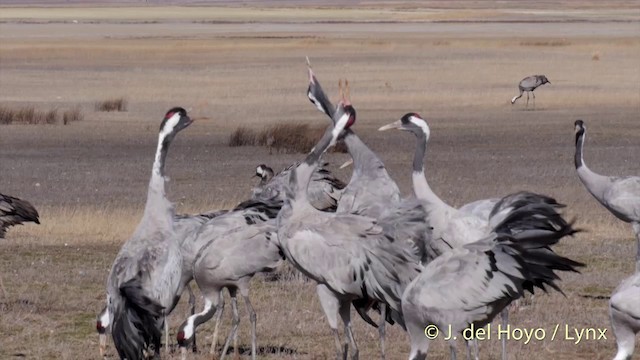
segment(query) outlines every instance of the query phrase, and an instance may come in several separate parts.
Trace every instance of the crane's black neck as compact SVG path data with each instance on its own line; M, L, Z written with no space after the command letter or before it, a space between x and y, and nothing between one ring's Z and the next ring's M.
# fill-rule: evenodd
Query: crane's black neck
M417 139L417 144L413 160L413 172L424 172L424 164L426 151L427 141L426 134L422 131L414 131Z
M576 132L575 145L576 146L574 160L576 170L584 165L583 160L583 149L585 137L585 130L586 129L582 128Z

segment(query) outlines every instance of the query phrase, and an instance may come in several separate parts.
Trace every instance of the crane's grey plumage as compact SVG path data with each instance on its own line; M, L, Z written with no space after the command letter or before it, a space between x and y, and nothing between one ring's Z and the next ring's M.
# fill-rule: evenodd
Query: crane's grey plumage
M162 327L166 325L165 318L175 305L181 292L182 258L179 240L175 235L172 203L166 198L164 165L169 146L178 132L190 125L192 121L183 108L176 107L168 110L160 127L158 143L143 216L134 233L121 248L114 262L107 281L107 298L108 310L112 317L112 334L115 346L120 357L130 360L142 359L150 356L159 355Z
M574 123L576 136L576 148L574 161L578 176L589 192L606 208L615 216L622 221L632 224L637 242L636 269L640 271L640 177L636 176L620 177L606 176L598 174L589 169L583 159L583 149L586 136L586 127L584 121L578 120Z
M588 168L583 157L583 151L586 134L586 126L583 120L576 120L574 124L575 128L575 142L576 147L574 161L578 176L583 184L592 195L596 199L615 216L622 221L631 223L635 234L637 250L636 255L636 270L635 274L624 280L613 293L609 303L610 313L610 318L618 346L618 351L614 360L629 360L633 356L636 335L640 330L640 277L640 177L635 176L623 177L614 177L597 174Z
M328 163L323 163L314 173L308 189L308 194L312 204L316 208L323 211L335 211L339 200L345 187L344 183L333 175L327 168ZM256 170L256 176L260 170L264 176L261 181L252 191L252 199L265 201L277 199L284 200L284 188L288 182L290 171L299 165L299 163L294 163L273 176L273 170L265 165L258 166Z
M29 202L21 199L0 193L0 239L4 238L7 228L14 225L18 225L27 222L33 222L37 224L40 224L38 212Z
M228 289L232 300L233 324L222 351L222 359L226 354L232 338L234 342L234 350L237 355L237 330L240 319L238 314L236 293L239 290L244 299L250 318L252 330L252 359L256 357L256 315L249 299L249 282L256 273L272 271L282 260L282 255L277 242L275 219L283 203L277 199L267 201L249 200L241 204L233 210L208 222L199 229L194 242L203 244L196 255L193 265L194 278L205 299L205 306L203 311L188 318L181 326L177 335L178 343L181 347L184 359L186 346L193 340L198 326L216 315L216 322L211 351L213 353L217 344L219 326L224 307L222 292L224 288Z
M406 289L402 297L402 308L411 341L410 360L426 360L430 341L425 334L425 326L436 325L443 334L450 335L451 358L455 359L455 336L471 325L480 328L486 325L512 301L523 295L525 290L533 292L534 286L546 291L545 285L561 291L555 282L559 278L553 271L576 271L582 264L556 254L549 249L565 236L572 235L575 231L556 211L556 207L539 200L532 203L522 202L497 224L489 236L443 254L428 264Z
M322 300L324 296L334 301L324 301L325 305L333 304L333 311L324 310L334 334L337 356L348 354L348 343L353 347L352 358L358 359L358 349L352 332L350 320L350 303L355 300L373 300L388 305L402 320L399 297L405 286L420 271L419 256L414 244L406 239L399 239L394 230L396 226L403 227L393 219L375 219L354 214L320 212L309 204L306 188L322 154L335 143L342 130L351 126L355 120L355 111L349 102L343 97L333 116L335 126L329 129L307 157L291 174L286 201L278 217L278 237L286 259L308 277L325 286L317 289ZM342 349L337 330L337 316L338 312L344 324L346 340ZM416 235L426 237L427 231L423 213L413 219L415 227L424 226Z
M519 88L519 95L515 96L511 99L511 104L514 104L516 100L522 96L525 91L527 92L527 100L526 107L528 107L529 97L529 93L531 93L533 97L534 103L534 109L535 107L535 95L534 90L538 87L547 83L551 84L545 75L534 75L525 78L521 80L518 86Z
M636 271L636 273L622 281L612 295L609 304L609 310L611 323L616 339L618 350L614 360L631 360L634 352L636 335L640 332L640 271Z

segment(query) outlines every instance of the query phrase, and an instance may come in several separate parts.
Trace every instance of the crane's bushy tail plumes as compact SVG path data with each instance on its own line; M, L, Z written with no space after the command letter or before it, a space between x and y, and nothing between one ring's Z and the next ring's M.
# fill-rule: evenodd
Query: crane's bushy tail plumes
M144 294L139 277L135 277L123 284L120 288L121 302L115 306L112 331L113 341L120 357L124 359L133 360L144 359L148 357L152 357L154 353L159 351L161 342L163 321L162 314L164 308L155 301Z
M0 194L0 238L3 238L7 227L21 224L24 222L33 222L40 225L39 219L39 215L36 209L27 201L16 198L8 195Z
M384 230L385 235L390 239L406 245L416 255L418 260L424 262L427 256L426 249L426 244L430 241L432 229L425 220L427 217L427 213L422 203L418 199L402 200L398 205L388 208L379 218L378 223Z
M532 293L535 286L546 292L545 284L562 293L560 289L554 282L560 278L553 271L563 271L578 272L577 268L585 265L557 254L550 248L559 242L563 237L575 234L579 231L573 228L572 224L566 221L557 210L565 206L552 198L532 193L522 192L507 196L499 201L492 212L491 222L500 221L493 228L496 244L494 251L498 263L499 258L505 255L512 257L517 263L524 278L522 288ZM472 248L473 244L467 245ZM510 263L506 260L504 264Z

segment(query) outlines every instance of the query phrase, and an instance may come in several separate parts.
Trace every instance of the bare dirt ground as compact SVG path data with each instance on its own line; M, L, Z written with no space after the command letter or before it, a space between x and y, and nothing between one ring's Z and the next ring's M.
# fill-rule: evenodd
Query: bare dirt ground
M265 163L279 169L303 157L299 154L272 154L262 147L227 147L228 135L239 125L260 128L280 120L328 123L308 101L305 56L309 56L326 91L336 97L338 78L349 78L358 118L355 130L379 154L407 197L411 194L410 163L415 143L410 134L374 130L412 110L428 119L432 133L428 148L427 175L434 190L454 206L522 189L549 194L568 205L566 212L586 231L558 246L558 252L589 264L582 274L562 275L566 298L557 293L537 295L531 306L512 315L512 326L529 329L544 328L549 336L556 324L573 328L607 328L607 340L572 341L563 338L509 342L510 359L610 359L616 352L604 298L632 271L635 247L630 226L617 221L588 194L575 175L573 121L583 118L589 129L585 158L592 170L609 175L640 175L640 13L636 2L560 2L556 4L508 2L499 11L477 2L372 3L347 8L274 5L268 8L245 7L133 7L127 2L121 7L2 7L0 13L0 105L10 107L29 105L43 110L81 106L86 120L68 125L0 125L0 191L29 200L40 210L42 224L12 228L0 245L0 270L6 294L0 293L0 358L59 359L98 359L94 317L104 304L104 282L119 245L129 236L141 215L160 119L175 104L190 109L191 115L211 118L196 123L179 135L169 154L170 197L182 213L229 207L249 196L255 164ZM267 283L255 278L252 296L258 315L260 359L322 359L334 357L333 340L310 283L294 282ZM538 89L536 111L525 110L525 98L510 106L520 78L543 73L553 82ZM355 326L363 360L378 357L377 331L356 318ZM389 359L407 359L409 347L408 336L397 326L389 330ZM122 96L129 100L128 112L94 112L94 102ZM499 359L499 340L481 341L481 358ZM201 354L192 357L206 359L213 323L200 326ZM241 306L240 342L245 350L248 343L248 321ZM445 341L434 342L432 359L449 358ZM170 318L173 331L182 321L186 310L182 303ZM334 169L348 158L345 154L327 154ZM342 169L336 173L346 181L351 173ZM224 332L230 322L226 311Z

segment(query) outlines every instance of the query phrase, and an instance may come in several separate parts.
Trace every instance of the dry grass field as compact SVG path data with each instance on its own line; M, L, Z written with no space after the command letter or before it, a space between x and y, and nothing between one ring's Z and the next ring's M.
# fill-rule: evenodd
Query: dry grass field
M585 231L557 246L560 253L588 264L581 274L561 275L566 298L557 293L536 295L532 305L512 315L512 325L521 328L545 328L549 334L556 324L579 328L607 328L607 340L575 342L564 340L509 341L510 359L611 359L616 352L607 312L607 297L622 279L632 272L635 247L630 226L615 219L586 192L573 169L574 121L583 118L589 129L585 158L593 171L613 175L640 175L640 14L637 1L599 2L505 2L499 11L483 2L386 2L347 7L311 6L296 3L218 7L138 6L124 1L120 6L0 7L0 107L32 107L39 111L81 109L84 119L65 125L0 125L0 191L29 200L40 210L42 224L12 228L0 243L0 267L5 293L0 292L0 359L99 359L94 317L104 304L106 277L119 246L131 234L142 213L159 124L166 110L177 105L187 108L193 116L207 116L179 134L168 156L169 195L182 213L231 207L249 196L256 164L264 163L279 169L303 157L299 154L270 153L266 147L228 147L229 136L239 125L260 130L266 125L288 120L312 124L329 124L307 99L306 55L327 92L336 98L338 78L348 78L358 117L354 130L379 154L407 197L411 194L410 165L415 143L411 134L375 130L413 110L427 119L432 131L428 149L427 176L434 190L447 202L457 205L522 189L549 194L568 205L566 212ZM310 282L265 282L255 278L251 296L258 315L260 359L333 359L333 339ZM535 112L524 108L525 98L511 106L520 79L531 74L545 74L553 84L538 88ZM362 359L378 358L377 331L356 318L355 327ZM396 326L388 330L388 359L407 359L409 337ZM207 359L213 323L200 326L200 353L193 359ZM126 98L128 111L96 112L98 102ZM482 359L499 359L499 341L494 339L480 343ZM345 154L331 153L326 156L341 179L348 180L350 171L336 169L349 157ZM249 341L248 319L241 305L240 342L245 350ZM174 333L186 313L185 299L169 318ZM449 359L445 341L435 341L430 359ZM225 311L224 332L230 323L230 310ZM109 358L118 357L110 345ZM461 342L458 355L466 354Z

